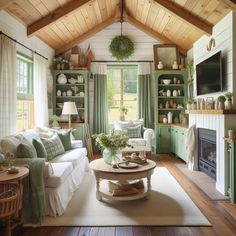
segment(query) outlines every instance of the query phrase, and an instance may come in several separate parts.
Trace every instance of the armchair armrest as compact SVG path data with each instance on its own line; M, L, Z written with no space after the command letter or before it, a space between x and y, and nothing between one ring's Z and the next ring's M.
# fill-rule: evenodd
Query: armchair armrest
M154 139L154 130L149 128L145 128L147 129L143 128L145 129L143 135L143 137L144 139L149 141L150 143L153 137Z

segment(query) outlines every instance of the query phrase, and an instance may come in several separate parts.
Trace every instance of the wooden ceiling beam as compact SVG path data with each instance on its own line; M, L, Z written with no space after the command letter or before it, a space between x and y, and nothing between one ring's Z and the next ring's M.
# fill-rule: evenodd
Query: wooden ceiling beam
M207 35L211 35L212 33L212 25L204 21L198 17L194 15L180 6L171 1L163 0L154 0L156 3L160 5L179 18L192 25L196 27L207 34Z
M0 10L4 9L13 2L16 0L0 0Z
M109 18L101 23L97 25L82 35L76 38L67 44L60 48L55 50L55 52L56 56L57 56L69 50L75 46L81 43L87 39L91 37L102 30L106 27L120 20L120 16L116 14L114 14L116 15Z
M236 12L236 0L219 0L225 4L234 11Z
M91 1L92 0L74 0L63 6L58 8L54 11L38 20L27 27L27 34L29 37L34 35L36 32L45 27L49 25L67 14L68 14L74 11Z
M176 44L178 47L179 53L180 51L183 55L187 55L187 50L183 48L179 45L178 45L168 38L162 35L156 31L155 31L149 27L138 21L127 13L128 12L124 11L124 20L132 25L145 33L155 39L162 42L162 43L167 44Z

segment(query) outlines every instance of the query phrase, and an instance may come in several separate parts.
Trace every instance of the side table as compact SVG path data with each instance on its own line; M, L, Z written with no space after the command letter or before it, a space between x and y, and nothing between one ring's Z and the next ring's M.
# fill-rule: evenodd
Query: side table
M16 203L14 206L12 218L8 217L8 219L7 219L2 216L0 211L0 220L4 220L8 222L7 223L5 233L6 236L10 236L11 234L11 230L17 226L23 223L22 210L22 205L23 185L23 180L29 173L29 172L28 168L24 167L18 167L16 168L20 171L19 172L12 174L10 174L6 171L0 173L0 190L2 189L4 190L6 185L11 184L16 184L17 186L17 191L16 189L17 194L17 198ZM14 219L14 223L12 225L11 222L12 219Z

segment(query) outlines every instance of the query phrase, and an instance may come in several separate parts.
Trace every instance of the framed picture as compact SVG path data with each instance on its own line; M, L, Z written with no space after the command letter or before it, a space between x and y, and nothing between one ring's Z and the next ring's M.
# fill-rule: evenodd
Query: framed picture
M153 45L154 55L154 64L155 70L162 69L172 69L172 66L175 60L178 64L179 63L178 52L177 46L174 44L156 44L158 45ZM162 62L163 68L159 67L158 69L158 63L161 62L159 66Z

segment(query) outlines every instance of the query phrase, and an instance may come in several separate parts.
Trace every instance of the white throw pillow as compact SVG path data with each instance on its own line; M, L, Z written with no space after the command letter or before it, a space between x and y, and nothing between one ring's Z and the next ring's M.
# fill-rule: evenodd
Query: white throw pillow
M116 130L122 130L122 131L126 129L128 127L133 127L134 125L133 121L132 120L124 121L120 121L118 120L113 122L114 128Z

